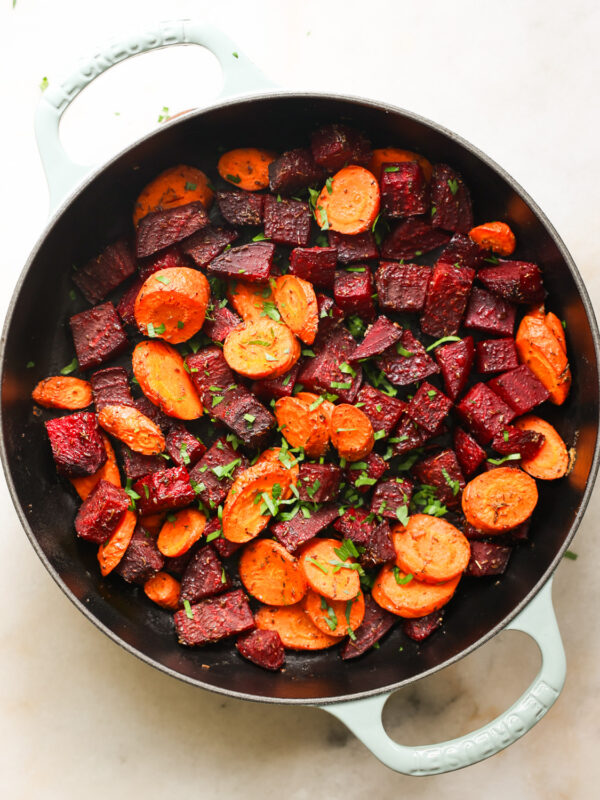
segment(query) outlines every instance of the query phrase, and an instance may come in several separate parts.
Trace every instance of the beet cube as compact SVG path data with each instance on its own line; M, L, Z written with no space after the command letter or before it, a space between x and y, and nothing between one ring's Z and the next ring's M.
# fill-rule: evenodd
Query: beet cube
M129 505L129 498L126 492L120 488L105 480L101 479L80 507L75 520L75 528L78 536L82 539L100 544L108 539L118 526Z
M386 437L390 435L406 407L405 403L398 399L387 395L368 384L364 384L359 391L356 404L370 420L374 432L383 430Z
M466 234L456 233L440 254L438 261L458 267L465 267L477 270L483 263L487 253L481 248Z
M208 225L208 218L202 204L198 200L190 203L169 209L149 213L139 221L136 233L136 253L138 258L143 258L187 238Z
M96 414L89 412L80 412L49 420L45 424L57 470L61 474L69 478L86 476L94 474L107 461L107 455L98 424Z
M211 274L232 278L243 276L244 280L251 282L266 282L270 276L275 248L274 243L261 241L232 248L218 256L207 264L207 271Z
M192 466L203 456L206 451L205 445L189 432L182 423L175 423L169 431L166 437L166 451L177 466Z
M135 404L129 388L129 381L127 373L125 369L121 367L110 367L96 372L91 375L90 380L95 405L98 412L107 405L121 405L133 407Z
M143 395L134 401L135 408L141 413L147 417L159 427L163 433L167 433L173 423L173 419L166 414Z
M446 232L432 226L430 220L425 217L411 217L399 222L393 230L384 240L381 247L381 255L383 259L397 260L414 258L445 244L450 240L450 235Z
M260 448L265 445L271 431L276 425L276 419L245 386L238 386L225 393L223 402L210 410L211 414L229 428L250 448Z
M93 305L97 304L135 272L135 263L128 244L125 240L121 239L103 250L101 254L87 262L85 266L74 273L73 280L88 302Z
M395 455L401 455L410 451L423 445L431 439L442 434L446 430L443 426L433 434L418 426L407 414L403 414L400 419L399 425L390 440L393 445Z
M457 268L452 265L436 262L428 288L423 314L421 318L421 327L424 332L436 338L456 334L458 330L466 308L475 274L474 270L467 268Z
M258 666L274 671L279 669L285 664L285 650L277 631L271 630L261 630L257 629L241 635L236 641L236 647L239 653L245 658Z
M216 509L225 499L233 482L240 472L248 467L248 462L244 455L235 451L224 439L218 439L207 451L190 472L190 481L197 491L199 500L209 509Z
M114 571L129 583L143 584L163 568L165 559L158 549L154 538L138 522L126 551L121 560Z
M472 437L461 428L456 427L454 431L453 440L453 445L458 461L463 472L466 476L470 476L481 464L485 459L486 453Z
M440 371L438 366L426 352L420 341L416 339L409 330L403 330L401 340L384 352L376 361L377 366L383 371L390 382L397 386L404 386L414 382L422 380Z
M494 435L502 431L515 417L514 411L490 388L486 384L478 383L472 387L456 407L458 414L467 424L480 444L485 445L492 439Z
M300 546L316 536L331 524L339 515L339 507L332 505L326 505L314 512L308 517L304 517L303 513L298 513L289 521L278 522L271 525L271 531L275 537L289 552L294 553Z
M356 630L354 639L348 639L341 651L341 659L346 660L360 656L368 650L384 636L393 626L398 621L398 617L382 608L372 599L371 595L365 595L365 613L362 623Z
M399 312L417 312L423 310L428 287L432 272L430 267L413 264L398 264L394 262L382 262L375 274L375 280L379 303L383 308Z
M460 494L465 487L466 483L455 453L450 448L431 456L415 465L413 471L421 483L435 488L437 496L442 503L449 507L458 505L460 498Z
M343 124L333 123L322 127L311 135L311 150L315 162L329 172L336 172L347 164L358 164L366 167L371 159L372 154L370 142L363 133Z
M546 388L526 365L521 365L515 369L494 378L487 385L519 415L527 413L549 398L549 393Z
M260 195L240 190L238 191L216 192L216 201L222 216L229 223L234 226L261 225L263 218L264 195Z
M519 364L514 340L511 338L504 338L481 341L476 344L476 369L482 373L490 373L506 371L517 368Z
M295 275L315 285L329 289L333 288L335 271L337 260L337 250L333 247L299 247L293 249L290 256L290 272Z
M359 234L345 234L330 230L328 234L329 245L337 250L337 260L343 264L349 264L362 261L377 259L379 256L379 251L373 234L371 229Z
M238 543L231 542L224 538L222 530L222 522L216 517L208 522L204 530L204 536L208 542L209 538L212 544L222 558L228 558L234 554L242 545ZM215 538L211 538L211 534L218 532L219 535Z
M352 363L364 358L380 354L400 339L402 335L402 329L383 315L378 317L374 323L370 325L365 334L363 341L349 359Z
M181 555L176 557L165 557L165 562L163 568L163 570L179 578L181 578L192 558L198 550L201 542L196 542L191 548Z
M356 462L351 464L346 467L345 472L346 480L357 489L361 493L366 493L382 476L386 472L388 465L386 461L376 453L372 452L362 461Z
M369 541L376 526L376 523L367 519L369 513L361 508L349 507L333 524L334 529L340 533L345 538L350 539L357 545L365 546Z
M402 624L402 630L405 635L417 642L421 642L439 628L443 620L443 608L423 617L404 620Z
M400 478L392 478L378 483L375 488L371 502L370 509L372 513L392 519L396 521L398 518L398 509L405 507L407 508L413 493L414 486L410 481Z
M298 485L300 500L318 503L325 503L335 500L338 494L342 475L342 471L339 467L332 464L322 464L305 462L300 464Z
M297 362L289 371L280 377L255 381L252 385L252 392L258 397L267 401L273 398L278 399L283 397L292 395L299 371L301 363Z
M298 380L307 390L319 394L327 392L336 394L342 402L354 403L362 381L362 370L359 364L352 367L354 375L350 372L342 372L340 365L346 362L355 350L357 345L351 334L342 326L330 320L325 320L331 324L324 330L323 335L319 334L313 346L316 353L316 357L308 359L301 369Z
M252 629L254 625L254 619L246 596L242 590L236 590L224 595L203 600L187 609L177 611L174 616L174 621L179 643L183 645L202 645L218 641L224 638Z
M390 217L408 217L426 213L428 208L427 185L421 166L415 161L407 161L403 162L392 162L383 164L379 180L381 192L381 205L383 213Z
M185 361L194 385L203 404L211 412L221 403L212 402L215 398L223 395L227 390L236 387L236 382L234 376L224 357L222 349L216 346L210 346L186 357Z
M451 399L455 401L465 387L473 364L474 354L474 345L472 337L468 336L457 342L452 342L437 348L434 352L435 358L440 366L446 390Z
M238 234L235 230L219 227L207 226L187 239L182 245L183 250L192 258L197 267L204 268L238 238Z
M307 246L310 236L311 214L307 203L300 201L282 198L279 202L273 195L266 195L264 205L264 233L266 237L279 244Z
M98 366L102 363L118 355L127 348L128 341L115 308L112 303L108 302L75 315L70 318L70 325L80 369L85 370Z
M493 294L512 302L536 305L543 302L546 294L543 286L542 277L539 267L533 263L517 261L502 262L498 265L481 270L478 274L479 281Z
M452 401L441 392L429 383L425 381L419 388L411 400L406 411L407 415L423 429L432 435L439 428L452 407Z
M133 451L122 443L121 448L121 453L123 468L126 478L132 481L136 481L145 476L154 472L163 471L166 466L165 460L159 456L145 455Z
M432 212L432 222L435 227L466 234L473 226L473 216L470 195L459 173L454 170L446 164L435 164L433 170L430 185Z
M327 318L336 321L344 319L345 314L334 302L332 298L317 291L316 295L318 306L318 310L319 320Z
M501 432L496 434L492 440L492 446L496 451L502 455L517 453L525 460L532 458L536 455L544 443L545 437L537 431L523 430L515 426L509 425Z
M360 556L359 561L364 568L370 569L395 560L396 554L392 539L390 524L386 519L373 527L369 540L363 545L364 549Z
M207 314L202 330L211 340L216 341L223 342L229 333L243 321L240 317L226 306L221 306L217 304L210 313L210 318Z
M504 573L513 548L482 541L471 541L471 553L470 560L466 569L466 574L475 577L496 576Z
M501 336L512 336L515 322L516 308L506 301L478 287L472 289L463 324L465 328L471 328Z
M315 163L311 151L307 148L298 148L283 153L269 164L268 170L270 191L275 194L291 194L309 186L315 185L321 182L323 178L323 169Z
M191 603L219 594L231 588L231 583L226 575L223 581L224 572L222 564L212 544L207 544L198 550L188 564L181 581L180 606L186 600Z
M128 325L132 327L137 327L134 312L135 302L144 282L142 279L137 279L123 294L116 308L117 312L121 319L124 325Z
M139 272L140 278L144 281L160 270L190 266L188 259L182 253L178 245L174 245L166 249L141 260L139 267Z
M185 468L181 466L171 468L145 476L137 481L133 486L134 491L141 496L137 502L140 514L149 514L164 510L180 508L188 505L196 499L196 494L190 483L189 476Z

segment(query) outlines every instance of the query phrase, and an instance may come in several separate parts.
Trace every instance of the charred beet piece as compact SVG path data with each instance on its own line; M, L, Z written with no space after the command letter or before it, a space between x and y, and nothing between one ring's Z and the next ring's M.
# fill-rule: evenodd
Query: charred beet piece
M367 329L363 340L349 359L352 362L365 358L380 354L400 339L402 335L402 329L386 317L382 315Z
M381 251L382 258L396 260L414 258L447 243L450 239L450 235L438 228L433 227L429 219L422 217L412 217L401 221L385 239L382 244Z
M310 518L305 517L300 513L296 514L291 520L272 524L271 531L275 537L289 552L293 553L302 545L317 535L339 517L339 507L331 505L326 505L311 514Z
M137 279L123 294L116 308L117 312L121 319L124 325L128 325L132 327L137 327L134 312L135 301L143 285L143 280Z
M242 545L238 543L231 542L224 538L222 531L222 522L216 517L208 522L204 530L204 535L207 541L210 538L212 544L222 558L228 558L236 552ZM212 539L211 534L216 532L220 533L217 537Z
M332 289L334 282L334 276L337 260L337 250L333 247L299 247L292 250L290 258L290 272L295 275L317 286Z
M79 412L73 414L49 420L45 424L57 470L61 474L69 478L86 476L94 474L108 459L98 424L96 415L90 412Z
M182 245L183 250L192 258L197 267L206 267L211 261L222 253L230 245L238 238L238 233L234 230L225 228L208 226L186 240Z
M467 234L456 233L452 238L448 245L444 248L438 260L439 262L453 265L456 267L465 267L476 270L482 265L486 256L486 251L480 248Z
M300 201L288 199L279 200L271 195L266 195L264 205L264 233L266 237L277 243L298 246L307 246L310 235L311 214L307 203Z
M401 455L423 445L430 440L445 432L446 428L442 425L441 428L432 434L419 427L407 414L403 414L400 419L399 425L390 440L393 444L394 452L397 455Z
M387 462L377 453L372 452L362 461L356 462L347 466L345 470L345 474L347 482L355 487L359 492L364 493L368 492L373 485L379 480L388 468Z
M481 270L478 274L478 279L493 294L511 302L534 305L543 302L546 294L543 286L542 277L539 267L533 263L517 261L502 262L498 265Z
M264 400L269 400L272 398L278 399L285 396L291 396L296 382L300 367L299 361L286 374L276 378L257 380L252 385L252 392L260 398Z
M304 188L320 183L323 177L323 170L315 163L311 151L307 148L298 148L283 153L269 164L268 170L270 191L275 194L291 194Z
M428 210L427 186L423 172L417 161L407 162L392 162L382 164L381 175L379 179L381 192L381 204L383 213L390 217L408 217L423 214Z
M210 313L211 319L207 317L203 326L202 330L211 340L216 341L223 342L229 333L243 321L235 312L231 311L228 307L217 305Z
M421 342L416 339L409 330L403 330L401 340L383 353L376 361L377 366L383 371L390 382L397 386L404 386L417 381L422 380L440 371L438 366L426 352Z
M128 344L128 340L116 311L112 303L108 302L75 315L70 318L70 325L80 369L85 370L98 366L104 362L118 355L125 350Z
M324 126L311 135L311 150L315 162L329 172L336 172L347 164L356 164L367 166L372 156L371 144L364 134L345 125L335 123Z
M443 609L431 613L423 617L404 620L402 626L402 630L405 635L417 642L421 642L439 628L443 620Z
M474 354L474 345L472 337L468 336L460 341L447 344L437 348L434 352L435 358L440 366L446 390L451 399L455 401L465 387L473 364Z
M222 349L216 346L210 346L186 357L186 364L196 389L204 406L212 412L212 408L216 407L219 403L213 403L213 397L222 395L227 389L235 388L236 382L232 372L223 355Z
M407 415L422 428L430 434L435 433L439 428L452 407L452 401L440 391L425 381L419 388L411 400L406 411Z
M143 584L163 568L165 560L156 545L155 539L138 523L123 557L115 569L116 573L129 583Z
M181 581L180 606L186 600L191 603L219 594L230 589L232 584L227 577L223 580L224 573L222 564L214 548L210 543L199 549L188 564Z
M424 309L421 319L421 327L424 332L436 338L456 334L458 330L466 308L475 274L474 270L467 268L459 268L443 263L437 262L434 268L428 288Z
M126 478L132 481L136 481L145 476L155 472L163 471L166 465L165 460L159 456L150 456L141 454L131 450L126 445L121 444L121 453L123 468Z
M501 336L512 336L514 327L516 311L515 306L478 287L473 287L463 324L467 328L471 328Z
M107 247L98 257L92 259L82 268L74 273L73 280L88 302L93 305L97 304L135 272L135 262L126 240L122 239Z
M218 439L208 450L190 472L190 480L196 488L199 500L209 509L216 509L224 500L234 480L243 469L247 468L248 462L242 453L238 453L223 439Z
M165 435L173 423L173 419L167 415L143 395L136 399L134 404L138 411L146 416L158 426Z
M183 645L204 645L252 629L254 625L254 621L247 597L242 590L236 590L227 594L201 601L188 609L177 611L174 616L174 621L179 643Z
M200 542L196 542L190 549L180 556L174 557L165 557L165 562L163 567L164 571L181 578L192 558L200 548Z
M304 462L299 466L299 476L298 485L300 500L318 503L325 503L335 500L338 495L342 473L340 468L332 464L323 464Z
M517 368L519 364L514 340L511 338L504 338L481 341L477 343L476 350L476 369L482 373L490 373L506 371Z
M337 250L337 260L343 264L349 264L362 261L377 259L379 256L379 251L373 233L369 230L359 234L345 234L329 230L328 235L329 245Z
M395 478L379 482L376 487L371 502L370 511L380 516L383 516L394 520L398 519L397 513L400 508L405 507L407 508L413 493L414 486L410 481L399 478Z
M341 659L346 660L360 656L368 650L388 632L398 620L397 616L383 609L372 598L368 593L365 597L365 613L362 623L356 630L354 639L348 639L341 651Z
M160 511L179 508L189 505L196 499L196 494L190 483L189 476L184 467L174 467L169 469L153 473L142 478L134 484L133 489L141 497L137 502L140 514L148 514Z
M129 382L127 373L125 369L121 367L111 367L96 372L91 375L90 380L95 405L98 412L107 405L123 405L133 407L135 404L129 388Z
M375 280L379 303L383 308L398 312L417 312L423 310L428 287L432 272L430 267L413 264L398 264L394 262L382 262L375 274Z
M487 382L488 386L519 415L527 413L549 398L549 392L533 373L527 365L522 365Z
M456 407L458 413L467 424L480 444L485 445L498 433L502 431L515 417L514 411L491 389L483 383L478 383L472 387L462 400Z
M368 384L364 384L358 393L356 405L363 411L369 419L375 432L383 430L386 437L390 435L406 407L405 403L398 399L387 395Z
M453 440L453 445L458 461L463 472L467 476L472 475L485 459L486 453L472 437L462 429L457 427L454 431Z
M502 455L506 455L514 453L518 453L522 459L530 459L536 455L544 443L545 437L537 431L523 430L509 424L501 433L496 434L492 440L492 446L496 451Z
M265 443L271 431L276 425L276 419L245 386L238 386L224 394L224 401L216 407L211 409L211 414L228 427L250 448L261 448Z
M236 648L243 657L260 667L274 671L279 669L285 664L285 651L279 635L275 630L254 630L240 636L236 641Z
M459 173L447 165L443 164L435 164L433 170L430 186L432 213L432 222L435 227L450 231L466 234L473 226L473 218L470 194Z
M139 221L136 233L136 253L138 258L143 258L187 238L208 225L208 218L201 202L197 201L169 209L149 213Z
M435 488L436 494L442 503L449 507L455 506L459 503L460 495L466 484L465 480L456 456L453 450L447 449L420 462L414 468L414 472L421 483Z
M344 313L334 302L332 298L317 291L316 295L318 306L319 319L329 318L338 321L344 319Z
M257 242L236 247L225 252L213 259L207 266L207 270L211 274L233 278L243 276L244 280L251 282L266 282L270 276L275 249L275 245L269 242Z
M365 551L360 555L359 562L365 568L370 569L395 560L396 554L392 540L390 524L386 519L375 526L368 541L363 546Z
M166 437L166 451L177 466L192 466L203 456L207 448L180 423L173 424Z
M139 272L140 278L144 281L159 270L166 269L184 267L189 267L190 265L188 260L182 253L178 245L173 245L167 249L152 255L142 260L139 266Z
M336 394L342 402L354 403L362 381L362 370L358 364L351 368L355 375L351 371L344 372L340 369L340 365L346 362L356 348L356 343L351 334L342 326L330 320L326 320L329 324L323 335L319 334L314 346L316 357L308 359L302 368L298 380L307 390L320 394L325 392Z
M216 192L216 201L222 216L229 223L234 226L260 225L263 220L263 215L264 195L260 195L249 192L238 190L240 191Z
M356 544L364 546L368 543L376 526L375 522L368 519L369 513L361 508L350 507L334 522L333 527L345 538L351 539Z
M100 544L108 539L118 526L130 502L127 493L106 480L101 479L80 507L75 520L75 528L78 536L82 539Z
M482 541L471 541L471 557L466 569L466 574L475 577L494 576L503 574L505 571L513 548Z

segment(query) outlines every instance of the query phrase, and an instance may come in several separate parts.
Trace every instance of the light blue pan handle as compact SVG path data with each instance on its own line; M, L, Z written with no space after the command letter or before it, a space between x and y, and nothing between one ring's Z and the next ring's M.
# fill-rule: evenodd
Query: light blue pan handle
M383 694L361 700L330 704L319 706L340 719L366 746L383 763L397 772L417 776L445 773L482 761L513 743L533 727L547 712L557 699L564 684L566 673L565 655L551 600L551 579L540 592L505 629L525 632L535 640L541 652L542 664L538 675L518 701L493 721L474 732L447 742L424 746L406 746L396 743L387 735L382 723L382 711L391 693Z
M108 46L94 56L61 84L49 87L42 96L35 116L35 129L37 141L50 192L50 204L51 210L91 171L92 167L75 163L69 159L61 144L59 136L59 124L62 115L73 99L93 80L114 65L129 58L151 50L179 44L192 44L204 46L218 58L224 74L224 80L219 99L258 90L274 88L274 84L269 81L252 62L247 59L227 36L207 24L189 20L179 20L160 23L152 30L134 34Z

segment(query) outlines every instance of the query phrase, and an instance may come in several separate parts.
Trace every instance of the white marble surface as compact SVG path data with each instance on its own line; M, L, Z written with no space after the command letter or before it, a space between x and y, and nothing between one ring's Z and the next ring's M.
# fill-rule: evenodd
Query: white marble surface
M573 546L580 558L562 563L555 579L555 603L568 657L568 676L564 692L549 715L523 740L489 761L451 775L416 779L396 775L380 764L335 720L316 710L244 703L194 689L158 673L121 651L83 618L51 581L23 534L2 478L0 482L0 525L2 540L0 699L0 795L9 799L142 797L259 798L279 790L292 800L315 797L352 799L374 795L387 798L409 790L413 798L565 798L583 800L597 796L600 775L598 714L600 641L597 525L600 520L600 495L596 492ZM286 87L343 91L390 101L431 117L467 137L511 172L547 212L577 261L597 309L600 305L597 222L600 179L597 154L600 14L595 0L528 0L501 3L412 1L238 2L30 0L3 0L0 9L0 86L4 119L0 198L3 286L0 307L2 317L21 266L46 220L47 196L31 125L42 76L55 81L109 37L166 18L198 15L226 28L235 42L269 75ZM439 740L477 727L509 705L537 671L536 647L522 635L504 634L461 663L395 697L387 714L395 736L408 743ZM64 124L64 140L81 160L102 158L154 125L163 104L174 110L197 105L210 98L219 72L210 59L200 59L203 71L175 85L169 70L188 53L147 58L106 76L84 94Z

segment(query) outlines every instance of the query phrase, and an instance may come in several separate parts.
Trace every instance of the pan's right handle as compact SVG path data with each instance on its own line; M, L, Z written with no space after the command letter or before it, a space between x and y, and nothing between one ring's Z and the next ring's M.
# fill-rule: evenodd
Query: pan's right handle
M224 80L219 98L275 87L226 35L208 24L190 20L180 20L160 23L154 29L134 34L108 46L94 56L60 85L49 86L43 94L36 113L35 128L37 141L50 192L50 205L52 209L91 171L92 166L77 164L70 159L62 147L59 136L59 126L62 115L74 98L94 79L119 62L148 51L173 45L192 44L206 47L217 57L223 70Z

